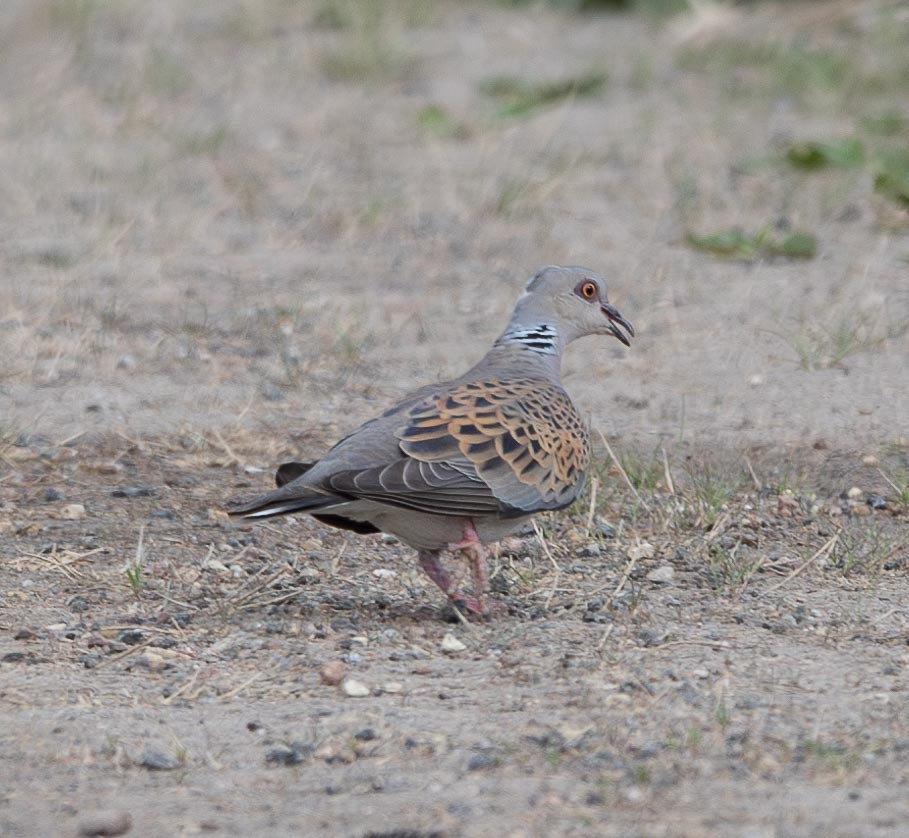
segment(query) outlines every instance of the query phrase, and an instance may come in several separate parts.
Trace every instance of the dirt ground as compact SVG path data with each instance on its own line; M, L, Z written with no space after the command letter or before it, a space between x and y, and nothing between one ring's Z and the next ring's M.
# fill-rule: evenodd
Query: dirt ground
M901 199L883 162L909 148L909 8L901 2L707 3L670 18L642 0L635 10L582 13L541 4L253 0L214 1L6 0L0 7L0 694L0 835L653 836L909 836L909 184ZM607 276L612 300L637 329L631 349L590 337L569 351L564 383L595 429L595 474L578 505L499 545L492 584L505 609L489 621L460 622L394 538L353 536L300 517L239 526L225 519L225 501L268 487L276 463L310 458L413 386L459 373L486 350L532 270L544 263L586 264ZM752 237L726 256L690 237L732 232ZM800 259L771 244L799 231L815 237L816 252ZM797 167L794 143L815 157Z

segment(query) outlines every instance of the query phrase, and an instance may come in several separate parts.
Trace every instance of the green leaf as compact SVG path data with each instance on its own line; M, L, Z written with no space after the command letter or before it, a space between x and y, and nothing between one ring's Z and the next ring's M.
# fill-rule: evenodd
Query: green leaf
M874 171L874 186L875 190L909 207L909 150L897 150L883 153L875 162Z
M738 258L749 259L754 257L757 252L754 237L748 236L741 230L733 228L713 234L703 235L689 233L687 237L688 242L696 249L727 258Z
M792 144L786 151L786 157L791 164L800 168L811 170L832 166L847 168L859 167L865 161L864 148L860 140L848 139L831 142L809 141Z

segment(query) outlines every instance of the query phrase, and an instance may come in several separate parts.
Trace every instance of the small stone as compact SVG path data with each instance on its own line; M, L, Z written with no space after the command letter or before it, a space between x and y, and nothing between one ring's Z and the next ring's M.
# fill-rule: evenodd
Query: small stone
M57 489L52 487L46 487L43 493L43 497L46 502L53 502L63 500L63 493Z
M266 751L265 758L266 763L289 766L296 765L303 762L313 754L315 749L313 745L299 742L293 742L287 745L281 745Z
M341 685L343 691L348 697L357 698L368 697L371 691L367 685L357 680L350 678L346 678Z
M758 374L750 376L749 383L752 387L756 387L761 386L764 382L764 377Z
M577 551L577 555L581 557L600 557L602 552L600 546L594 542L590 542Z
M655 547L651 544L647 542L643 542L629 548L627 552L628 559L635 560L646 559L652 558L655 554Z
M92 838L104 836L121 836L130 830L132 825L132 818L127 812L119 811L98 811L81 817L78 827L78 835L84 838Z
M166 665L166 661L164 657L156 652L146 651L137 658L136 665L147 669L150 671L155 672L163 670Z
M596 531L602 536L606 538L615 538L617 534L616 528L605 519L601 517L597 517L595 521Z
M497 767L500 763L500 759L496 754L484 751L482 751L471 756L467 765L467 771L473 771L484 770Z
M857 499L863 496L863 490L858 487L853 487L848 490L846 494L847 498L852 499Z
M155 489L148 487L139 487L123 487L115 489L110 492L111 496L117 498L125 498L146 497L156 495Z
M378 737L373 728L365 728L354 733L354 738L360 741L373 741Z
M388 682L383 684L381 688L382 692L390 694L398 694L403 692L403 685L399 682Z
M862 463L867 466L873 466L878 465L879 461L877 457L873 455L869 454L862 457Z
M866 502L873 510L882 510L887 508L887 501L883 496L875 494L871 494L866 498Z
M14 636L14 640L33 640L38 639L38 634L34 631L28 628L22 628L17 631Z
M323 684L330 686L336 686L341 683L344 677L345 669L344 663L338 660L334 660L326 663L320 668L319 673L320 679Z
M153 771L168 771L175 770L182 767L182 762L176 758L168 755L154 748L146 748L139 763L140 766Z
M467 649L465 644L459 640L456 636L451 633L446 633L441 642L441 647L444 652L453 654L461 652Z
M675 573L673 567L669 565L662 565L649 572L646 577L649 581L664 584L673 581Z
M117 636L117 641L128 646L136 645L143 642L145 638L144 634L139 630L131 629L120 632Z
M391 579L397 577L397 572L393 570L384 568L377 568L372 571L373 575L378 578L383 579Z
M119 357L116 364L117 369L133 370L137 365L136 357L126 354Z
M276 402L283 401L286 397L285 391L277 385L271 382L264 382L259 390L266 401Z
M60 510L59 515L62 520L78 520L84 518L86 515L86 510L84 505L80 503L74 503L63 506Z

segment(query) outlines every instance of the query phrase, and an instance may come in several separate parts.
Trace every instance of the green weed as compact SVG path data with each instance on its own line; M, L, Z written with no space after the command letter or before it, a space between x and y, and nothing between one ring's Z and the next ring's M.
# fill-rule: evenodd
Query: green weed
M601 71L590 71L579 76L558 81L534 84L514 77L501 77L489 80L481 85L481 90L484 94L501 102L497 115L501 118L512 118L525 116L537 109L570 98L595 96L601 92L607 81L607 75Z
M863 144L857 139L847 139L828 142L818 141L805 141L791 144L786 151L786 159L793 165L799 168L810 170L814 170L826 167L854 168L862 165L865 160L865 152Z
M687 243L696 249L718 257L751 261L761 257L777 256L793 260L814 258L817 252L817 238L812 234L801 231L794 231L781 238L774 237L766 227L754 233L747 233L739 228L731 228L711 234L702 235L690 232L686 236Z

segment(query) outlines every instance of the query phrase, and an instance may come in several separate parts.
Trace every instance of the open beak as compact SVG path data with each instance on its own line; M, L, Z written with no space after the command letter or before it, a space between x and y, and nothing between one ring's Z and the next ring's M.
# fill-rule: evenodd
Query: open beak
M603 313L609 321L609 328L612 334L626 346L630 346L629 337L633 337L635 333L632 326L619 312L614 306L608 303L601 303L601 309ZM629 334L627 335L619 329L620 325Z

